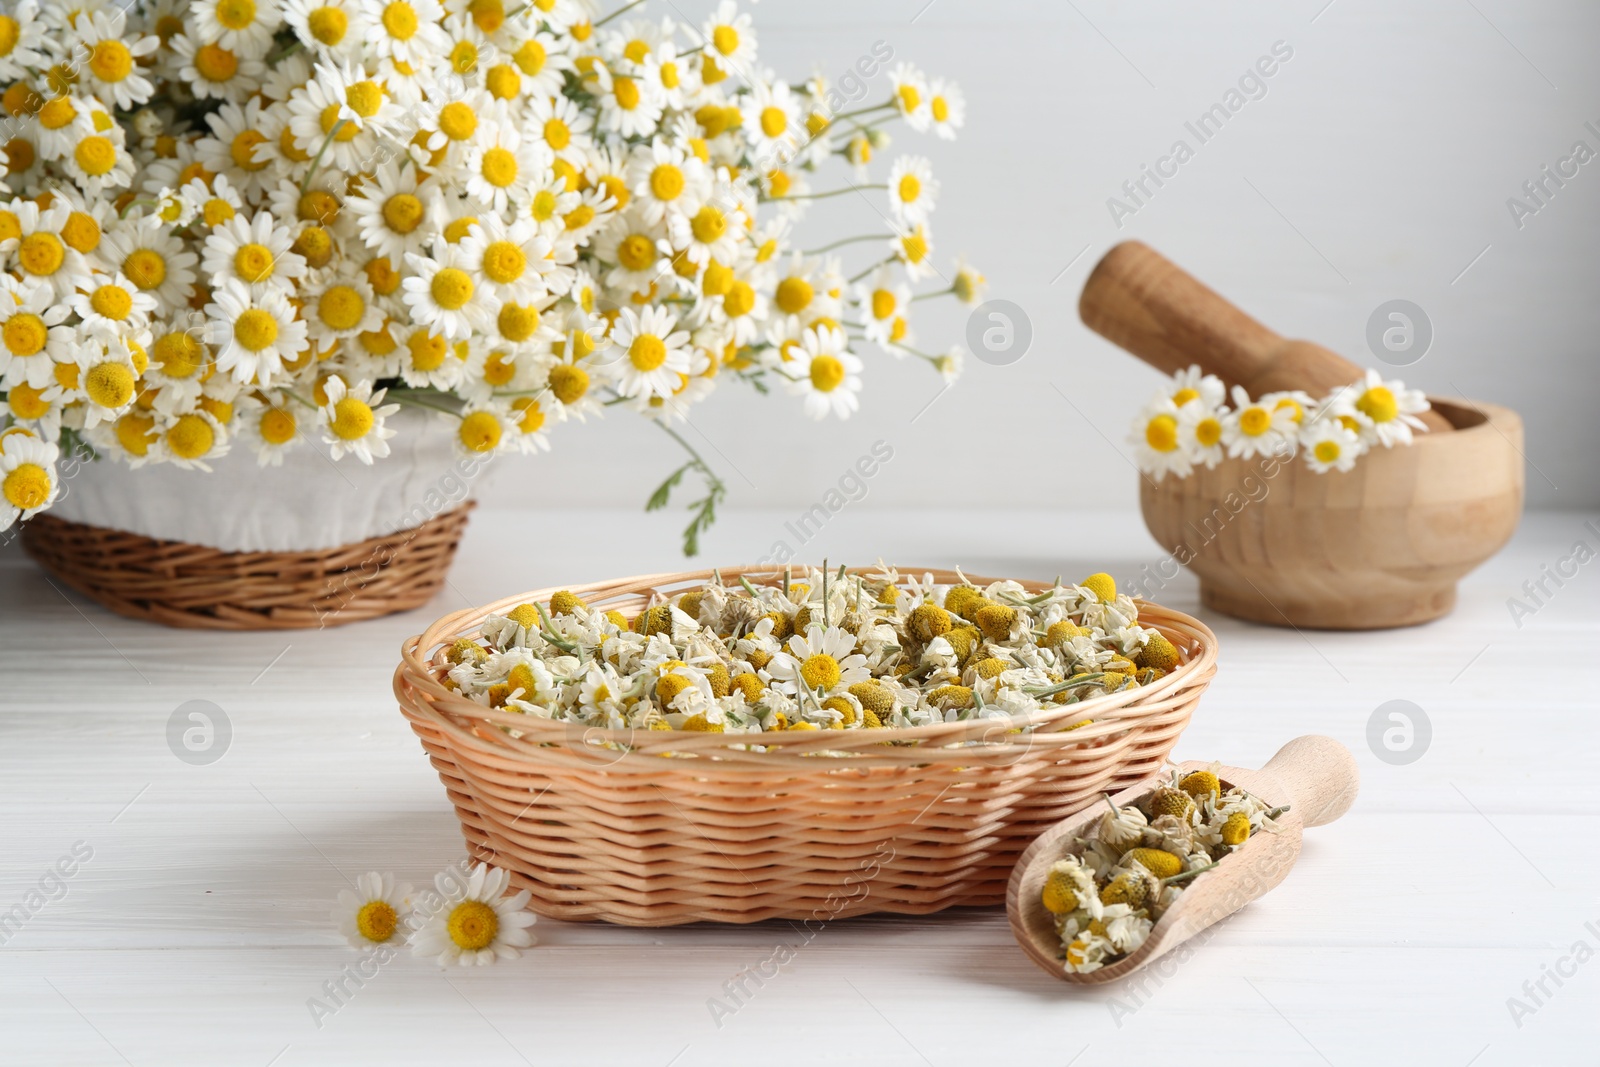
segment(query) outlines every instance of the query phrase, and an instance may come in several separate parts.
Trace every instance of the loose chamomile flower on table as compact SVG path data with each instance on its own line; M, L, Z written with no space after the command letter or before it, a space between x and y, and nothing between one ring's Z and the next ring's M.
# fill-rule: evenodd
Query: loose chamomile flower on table
M388 416L399 410L399 404L382 405L386 390L373 391L371 382L362 381L348 387L341 377L334 375L323 388L328 402L320 410L320 420L324 432L323 441L330 446L330 456L336 460L349 453L370 466L374 458L386 457L390 450L388 441L397 432L384 424Z
M1295 432L1295 425L1292 410L1286 407L1270 407L1258 401L1252 401L1242 387L1236 385L1231 393L1235 408L1224 419L1222 440L1230 457L1249 458L1260 456L1283 455L1292 448Z
M441 874L436 880L436 888L445 901L413 934L411 940L414 955L436 959L441 966L489 965L499 959L519 958L520 950L536 943L530 928L536 923L536 916L525 909L532 895L526 889L508 897L509 875L503 870L480 864L474 866L465 886Z
M360 950L404 940L406 935L403 918L409 910L412 887L406 883L397 883L391 873L368 872L356 878L355 889L341 889L332 913L333 920L351 947Z
M912 224L925 223L935 206L940 184L933 178L931 164L924 156L902 156L895 160L888 177L888 193L891 207L897 218Z

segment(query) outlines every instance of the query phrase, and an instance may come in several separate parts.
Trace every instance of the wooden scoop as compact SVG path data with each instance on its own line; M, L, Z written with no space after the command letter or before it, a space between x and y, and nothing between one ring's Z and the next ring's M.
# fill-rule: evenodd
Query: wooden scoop
M1080 316L1088 327L1169 375L1197 363L1204 372L1215 374L1229 387L1241 385L1252 398L1280 390L1303 390L1317 399L1365 377L1363 369L1329 349L1309 341L1286 339L1264 326L1148 246L1135 240L1116 244L1097 265L1084 286L1079 305ZM1443 416L1430 410L1419 416L1432 432L1447 432L1453 427Z
M1326 736L1310 735L1291 740L1259 771L1223 766L1218 773L1223 785L1241 787L1272 807L1290 805L1289 810L1276 819L1279 832L1259 831L1211 869L1195 877L1157 923L1144 943L1126 958L1086 974L1066 971L1052 915L1041 903L1041 892L1051 865L1075 849L1077 839L1093 836L1107 808L1101 802L1049 829L1022 853L1010 879L1007 894L1008 915L1015 939L1040 968L1068 982L1090 985L1115 981L1148 964L1281 883L1300 853L1302 828L1330 823L1348 811L1358 791L1359 775L1353 756L1342 744ZM1165 773L1130 787L1110 799L1118 806L1128 806L1168 781ZM1209 768L1208 763L1192 762L1179 765L1180 773Z

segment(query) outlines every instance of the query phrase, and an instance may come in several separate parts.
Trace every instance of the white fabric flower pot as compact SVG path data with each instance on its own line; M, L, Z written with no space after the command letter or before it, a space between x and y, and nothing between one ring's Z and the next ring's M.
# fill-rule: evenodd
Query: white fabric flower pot
M282 466L259 467L254 451L236 442L231 453L210 462L211 473L160 463L134 469L111 459L82 463L63 483L61 496L48 512L60 519L228 551L247 552L293 552L331 549L417 526L466 502L475 479L488 465L488 458L460 456L451 420L408 409L388 420L398 432L389 442L392 454L367 466L349 456L334 462L314 432L284 456Z

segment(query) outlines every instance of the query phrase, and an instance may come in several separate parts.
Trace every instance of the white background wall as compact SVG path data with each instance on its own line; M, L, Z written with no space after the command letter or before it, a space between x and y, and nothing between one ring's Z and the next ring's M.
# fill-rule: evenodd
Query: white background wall
M944 188L932 225L941 267L965 250L990 276L992 296L1016 301L1031 317L1035 341L1023 361L1003 368L970 361L968 375L913 424L940 386L926 368L869 351L863 411L849 422L808 423L792 401L729 385L698 410L688 435L725 471L736 505L804 509L880 437L895 449L860 508L884 508L953 501L1012 507L1082 501L1085 508L1136 509L1135 478L1122 454L1129 421L1157 383L1156 373L1090 332L1077 320L1076 298L1092 265L1113 242L1135 236L1155 246L1280 332L1325 342L1363 365L1379 365L1366 348L1365 323L1378 303L1405 297L1426 310L1437 333L1428 356L1399 374L1431 392L1500 401L1527 419L1529 506L1591 508L1600 503L1596 357L1600 160L1590 163L1519 231L1505 201L1581 139L1600 152L1600 73L1600 5L1590 0L1242 0L1219 2L1072 0L767 0L754 7L763 61L794 81L815 68L837 76L880 39L929 72L958 78L968 97L968 130L953 144L901 130L891 150L930 155ZM486 498L493 505L635 505L677 460L657 432L618 415L557 430L551 455L500 464ZM1281 39L1295 52L1253 100L1119 231L1105 201L1179 137L1257 59ZM871 205L849 195L823 202L807 220L808 245L884 226ZM919 305L918 344L934 351L963 336L966 308L942 300ZM645 11L699 18L711 3L652 0ZM877 250L865 244L845 264L867 263ZM711 544L712 555L756 547ZM881 76L868 99L888 94Z

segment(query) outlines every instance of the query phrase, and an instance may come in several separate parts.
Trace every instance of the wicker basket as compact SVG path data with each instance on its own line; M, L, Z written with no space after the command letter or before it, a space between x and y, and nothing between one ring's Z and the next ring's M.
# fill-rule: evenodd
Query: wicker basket
M45 512L21 524L23 547L46 571L118 614L176 627L236 630L303 629L339 625L421 607L434 596L443 583L472 506L470 502L412 528L331 549L300 552L232 552L59 519Z
M1163 632L1184 656L1182 666L1148 686L1034 713L1035 731L1015 733L1010 724L976 721L900 729L800 731L760 735L764 751L751 751L749 734L608 730L490 710L446 689L440 681L445 646L459 636L475 636L486 614L550 596L548 589L450 615L404 643L394 691L455 804L471 856L509 870L516 885L531 890L533 910L554 918L659 927L704 920L743 923L775 918L819 921L877 912L924 914L959 905L999 905L1017 855L1043 830L1099 797L1153 774L1162 766L1216 668L1216 639L1203 623L1152 604L1140 604L1140 621ZM702 583L712 571L631 578L572 588L593 606L635 614L653 597ZM755 584L776 580L770 570L741 572ZM935 572L941 583L957 580L952 572ZM722 569L723 579L737 580L739 569ZM523 736L510 738L500 725L514 726Z

